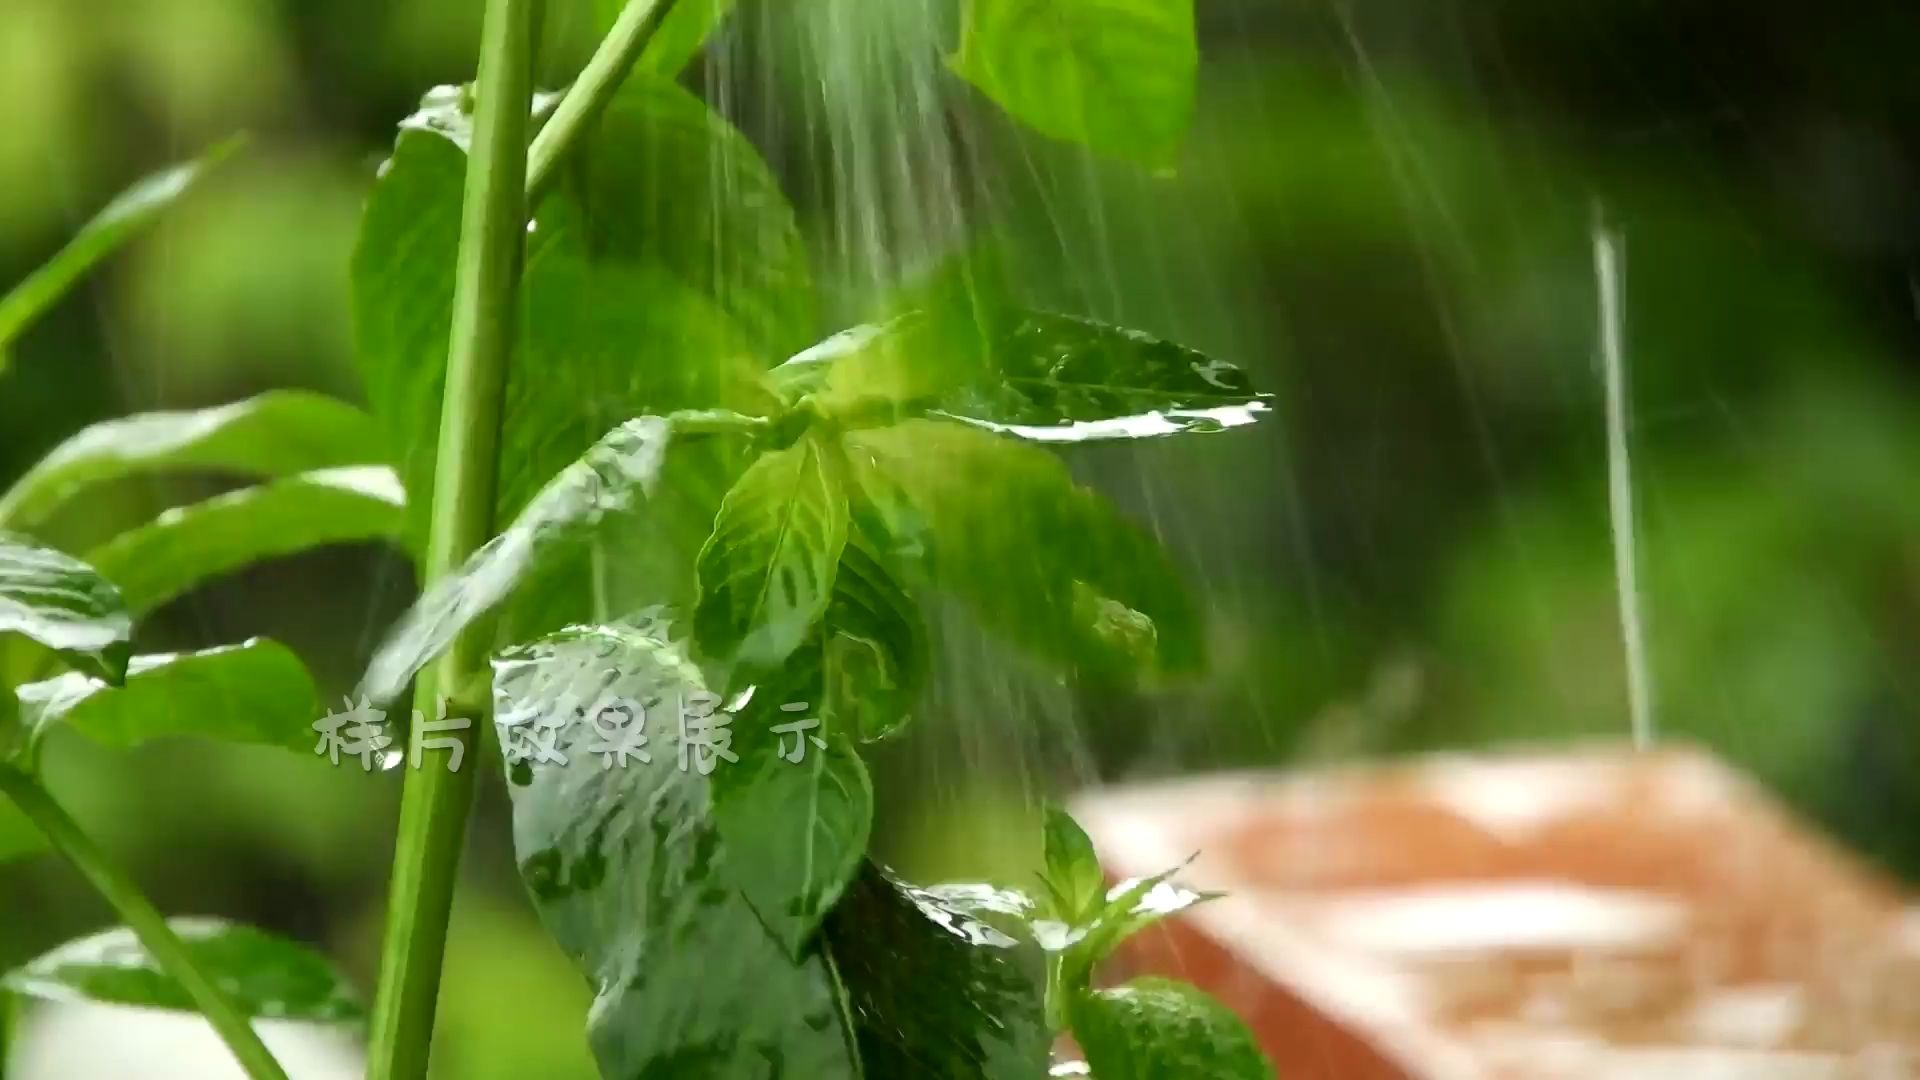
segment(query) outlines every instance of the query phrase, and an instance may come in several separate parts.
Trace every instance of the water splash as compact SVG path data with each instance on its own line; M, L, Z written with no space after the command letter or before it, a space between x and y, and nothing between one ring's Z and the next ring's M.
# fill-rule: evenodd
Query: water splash
M1629 697L1629 710L1633 742L1642 749L1651 746L1656 736L1652 702L1651 671L1646 649L1644 619L1638 578L1637 541L1629 434L1629 416L1622 300L1625 270L1622 238L1596 215L1592 236L1594 268L1598 294L1600 352L1605 384L1610 520Z

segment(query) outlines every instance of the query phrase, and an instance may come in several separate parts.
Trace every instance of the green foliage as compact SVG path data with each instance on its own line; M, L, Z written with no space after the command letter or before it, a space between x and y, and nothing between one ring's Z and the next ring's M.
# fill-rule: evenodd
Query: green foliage
M17 687L21 718L32 740L43 738L54 726L64 724L101 743L125 748L165 736L192 736L311 752L314 736L309 724L317 712L316 692L302 662L287 649L271 641L256 639L239 644L180 654L139 655L130 659L123 684L115 687L77 671Z
M363 1010L354 991L329 962L304 946L243 925L207 918L176 918L167 921L203 973L220 983L245 1017L318 1023L359 1023ZM132 931L118 927L64 944L0 977L0 991L51 1001L84 1000L104 1004L194 1012L198 1008L187 990L154 960Z
M18 534L0 532L0 649L9 643L7 635L18 635L56 651L81 670L116 684L125 677L133 622L117 589L89 565Z
M807 436L791 447L764 455L749 468L723 501L710 538L699 555L700 604L695 613L695 635L704 652L718 661L762 670L779 664L800 645L828 607L847 534L850 511L839 459L819 439Z
M1043 829L1044 879L1054 917L1070 923L1078 922L1094 915L1104 899L1106 891L1105 879L1091 840L1063 807L1050 803L1046 806Z
M1077 995L1070 1009L1074 1033L1094 1076L1102 1080L1164 1080L1202 1076L1224 1080L1265 1080L1274 1074L1248 1029L1230 1010L1194 987L1164 978L1143 977L1118 986Z
M46 312L95 265L108 256L192 187L207 172L238 145L230 140L194 161L177 165L142 179L119 195L87 222L58 254L0 298L0 373L7 367L10 348L27 327Z
M263 561L330 544L401 540L406 499L394 474L382 466L360 466L300 474L168 511L149 524L125 532L89 554L88 561L117 584L128 608L137 617L185 593L208 579Z
M1207 651L1200 615L1179 575L1155 540L1093 493L1075 484L1059 460L1045 451L954 423L921 420L847 435L848 450L897 487L926 529L927 554L915 569L931 583L965 601L988 626L1046 659L1090 679L1112 681L1151 680L1198 670ZM1073 537L1071 545L1047 541L1054 537Z
M734 6L735 0L675 0L636 65L636 71L672 77L685 68ZM591 0L598 25L603 32L611 28L630 0Z
M527 245L518 324L522 330L509 373L500 455L499 499L503 515L516 514L545 480L582 452L597 434L634 415L750 400L757 394L746 377L805 321L807 274L790 208L749 144L676 85L635 78L620 90L577 157L580 161L536 210ZM457 88L441 88L406 122L369 202L352 265L357 358L375 414L386 428L405 487L415 493L432 489L465 151L471 124ZM741 198L701 211L673 195L716 185L720 169ZM759 237L755 259L710 258L707 246L714 237ZM424 535L424 508L415 506L415 535Z
M241 402L200 410L141 414L98 423L65 440L33 466L0 499L0 521L16 528L33 528L64 503L96 484L162 471L197 470L270 478L312 470L372 463L381 457L379 434L365 413L334 399L302 391L272 391Z
M967 0L960 50L951 61L952 68L1021 122L1050 137L1080 143L1102 153L1160 167L1171 164L1192 114L1197 57L1192 0Z

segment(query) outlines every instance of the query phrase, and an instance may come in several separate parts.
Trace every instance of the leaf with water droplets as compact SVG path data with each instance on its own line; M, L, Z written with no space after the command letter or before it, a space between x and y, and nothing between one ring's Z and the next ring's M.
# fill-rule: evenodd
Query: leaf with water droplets
M959 53L950 62L954 70L1021 122L1047 136L1082 144L1096 151L1158 167L1170 165L1191 119L1198 62L1192 0L967 0Z
M707 655L719 663L761 670L777 667L805 640L828 607L847 534L849 511L842 466L835 453L818 438L809 435L787 449L769 452L752 464L726 497L696 566L701 597L694 618L696 640Z
M779 673L761 681L732 719L733 749L739 760L715 772L712 783L714 825L728 855L724 867L764 924L791 956L800 957L820 923L864 861L872 822L873 794L866 767L847 739L822 712L816 681L803 671Z
M965 600L984 622L1040 655L1087 678L1126 682L1192 672L1204 665L1205 646L1200 613L1159 543L1094 493L1076 485L1058 459L1046 451L953 423L921 420L846 435L851 451L870 455L875 467L897 484L926 526L927 553L921 568L931 583Z
M311 751L315 735L310 725L317 713L317 695L312 680L298 657L276 642L256 638L243 643L186 653L133 656L122 685L112 686L78 671L17 687L21 718L30 739L36 742L57 724L64 724L103 744L126 747L165 736L193 736Z
M886 323L859 327L831 338L769 373L770 386L787 397L808 391L825 397L824 407L849 427L885 426L900 413L914 410L1034 442L1083 443L1214 432L1253 424L1269 410L1268 399L1239 367L1145 333L1078 317L1013 309L948 289L933 298L946 306L908 313Z
M0 532L0 635L17 634L59 652L81 670L115 683L125 677L132 623L118 590L91 566L21 535Z
M728 413L706 412L635 418L614 429L542 488L507 529L476 551L458 571L438 582L403 615L371 661L361 683L360 694L379 704L397 699L413 676L448 646L465 627L490 613L544 567L561 560L611 517L643 508L657 493L670 446L677 441L718 434L754 431L758 421Z
M93 267L189 190L206 172L230 154L238 144L234 139L220 144L196 160L171 167L141 179L106 205L50 260L0 298L0 372L5 370L11 345L27 327L45 313Z
M1177 867L1152 875L1127 879L1101 894L1096 891L1092 904L1077 917L1035 922L1033 931L1043 947L1060 957L1060 980L1070 992L1088 986L1093 972L1125 939L1153 924L1197 904L1219 898L1221 894L1190 889L1172 880L1187 864Z
M1193 986L1160 977L1143 977L1119 986L1076 995L1069 1011L1074 1036L1086 1055L1086 1063L1100 1080L1158 1080L1170 1077L1206 1077L1221 1080L1268 1080L1274 1073L1246 1025L1226 1007Z
M1044 958L1035 945L999 931L932 892L911 888L869 864L825 922L824 935L845 999L866 1076L928 1080L1028 1080L1045 1072L1051 1036L1043 1017Z
M359 1023L365 1014L356 993L327 959L307 947L251 927L209 918L174 918L167 921L196 965L248 1019L277 1019L321 1023ZM88 1001L103 1004L198 1012L189 992L158 965L130 929L116 928L71 941L0 977L0 990L49 1001Z
M588 1033L603 1076L617 1078L682 1076L847 1077L858 1076L825 963L816 956L795 962L765 928L726 871L731 854L711 820L713 775L682 759L674 733L690 701L706 693L699 671L677 646L637 628L578 628L505 653L494 665L495 718L505 747L522 746L522 734L548 732L562 762L536 754L508 764L515 847L524 879L547 930L584 970L597 993ZM642 726L619 729L646 738L623 762L593 749L591 721L622 709Z
M398 541L404 525L405 497L395 473L383 466L359 466L300 474L166 511L150 523L128 531L89 553L88 560L117 584L130 611L139 616L177 598L208 579L263 561L326 545L378 541Z
M0 500L0 522L30 528L91 485L163 470L202 470L258 477L276 477L305 471L378 462L383 456L377 429L369 416L341 401L304 391L272 391L246 400L207 409L139 414L94 424L64 441L27 471Z

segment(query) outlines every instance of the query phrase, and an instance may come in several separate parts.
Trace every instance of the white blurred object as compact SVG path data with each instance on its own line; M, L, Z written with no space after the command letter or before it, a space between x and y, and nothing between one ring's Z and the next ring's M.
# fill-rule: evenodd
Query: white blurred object
M196 1014L78 1002L36 1003L24 1011L5 1075L14 1080L243 1080L246 1076L211 1027ZM356 1041L345 1033L319 1024L261 1019L254 1026L293 1080L357 1080L365 1074L362 1052Z

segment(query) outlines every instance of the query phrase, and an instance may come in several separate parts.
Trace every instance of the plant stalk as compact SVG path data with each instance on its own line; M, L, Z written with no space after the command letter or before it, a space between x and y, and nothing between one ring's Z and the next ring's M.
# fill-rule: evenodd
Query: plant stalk
M0 792L4 792L106 899L165 974L179 982L252 1080L286 1080L285 1072L251 1026L247 1017L199 968L185 945L127 874L80 827L34 778L10 766L0 766Z
M525 182L537 0L487 0L484 12L473 135L466 176L461 237L456 265L449 353L423 579L427 589L457 570L493 533L505 383L512 344L526 223ZM440 714L469 719L469 730L449 733L465 741L464 770L428 766L406 771L378 984L369 1034L369 1080L415 1080L426 1075L452 899L479 754L471 751L490 717L485 694L472 691L486 665L490 630L480 623L468 628L415 683L413 738L423 738L420 724Z
M537 202L557 173L557 169L617 91L674 5L674 0L629 0L614 24L530 147L527 183L530 204Z

